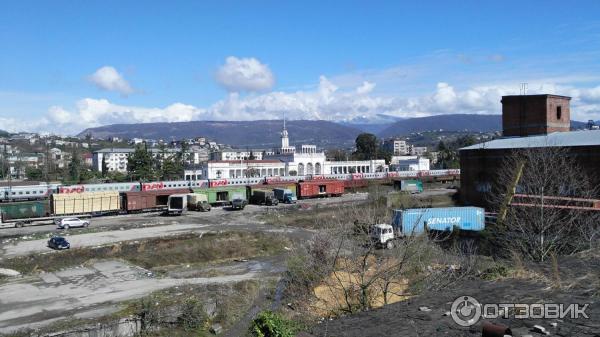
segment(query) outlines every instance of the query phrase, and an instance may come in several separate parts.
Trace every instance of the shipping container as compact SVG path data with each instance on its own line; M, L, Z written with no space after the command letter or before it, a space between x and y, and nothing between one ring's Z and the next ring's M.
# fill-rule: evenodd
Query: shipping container
M419 193L423 192L423 185L422 181L413 179L411 180L395 180L394 183L394 188L398 189L404 192L413 193Z
M156 190L133 192L126 192L122 193L123 199L123 207L126 212L138 212L143 211L158 210L166 208L168 204L168 196L175 194L183 194L190 193L190 189L186 188L174 189Z
M343 181L337 180L320 180L318 181L309 181L299 182L297 190L299 199L306 198L312 198L324 196L341 196L344 192L344 185Z
M75 194L53 194L51 197L51 207L53 215L68 215L75 214L98 213L108 213L119 212L121 209L121 197L118 191L112 191L110 192L86 192Z
M28 219L46 217L50 216L49 200L41 200L39 201L29 201L9 203L0 203L1 220L4 221L22 219Z
M485 212L483 208L473 207L449 207L447 208L422 208L399 210L394 210L392 220L392 226L399 234L408 235L421 233L426 230L447 231L451 231L455 228L466 231L482 231L485 227Z
M209 203L212 204L228 204L235 198L239 198L247 200L247 190L246 186L231 186L227 187L226 186L222 187L206 188L201 188L193 189L193 192L206 195Z

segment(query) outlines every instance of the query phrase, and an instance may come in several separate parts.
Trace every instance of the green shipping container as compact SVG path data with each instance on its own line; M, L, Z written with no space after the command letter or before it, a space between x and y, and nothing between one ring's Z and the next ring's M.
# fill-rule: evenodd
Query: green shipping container
M223 187L203 188L199 188L193 189L194 194L195 193L207 195L208 203L213 204L219 204L228 203L232 201L235 196L239 196L247 200L247 191L245 186L233 186L229 187Z
M1 216L3 221L20 219L35 218L45 217L50 216L49 200L43 200L41 201L29 201L25 202L5 203L0 203L0 210Z

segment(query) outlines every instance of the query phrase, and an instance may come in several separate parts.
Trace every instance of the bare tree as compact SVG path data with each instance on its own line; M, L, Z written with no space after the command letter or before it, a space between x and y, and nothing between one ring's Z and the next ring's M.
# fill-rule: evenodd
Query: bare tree
M579 168L570 152L563 147L548 146L541 148L531 148L513 151L512 155L506 157L497 174L494 187L489 195L489 201L499 213L499 223L492 229L495 242L507 250L516 249L529 259L543 261L553 254L568 254L580 249L581 227L592 221L591 211L585 200L591 199L595 195L595 191L584 171Z
M471 269L467 260L451 251L445 251L426 234L408 233L390 249L379 249L379 245L373 240L368 229L370 225L383 222L388 222L391 217L390 209L376 196L370 206L363 206L341 212L333 219L319 224L321 230L314 235L313 239L299 249L290 261L291 284L288 290L295 295L303 294L303 303L312 303L313 309L323 315L335 315L341 313L352 313L366 310L400 300L424 290L441 287L464 276L464 272Z

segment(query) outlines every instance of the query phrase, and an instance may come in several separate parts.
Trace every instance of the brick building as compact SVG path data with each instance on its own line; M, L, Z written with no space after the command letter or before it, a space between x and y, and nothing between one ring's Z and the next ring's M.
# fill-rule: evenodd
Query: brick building
M502 105L502 111L503 137L522 137L531 135L546 134L554 132L566 132L570 131L570 96L547 95L525 95L503 96L501 101Z
M486 207L486 194L491 192L497 170L502 167L505 158L518 149L530 148L563 147L568 149L568 154L575 163L585 171L589 177L595 180L595 184L600 184L600 130L569 131L570 127L570 116L569 97L550 95L525 95L521 96L502 96L503 112L503 133L506 138L498 139L460 149L461 185L461 198L464 204Z

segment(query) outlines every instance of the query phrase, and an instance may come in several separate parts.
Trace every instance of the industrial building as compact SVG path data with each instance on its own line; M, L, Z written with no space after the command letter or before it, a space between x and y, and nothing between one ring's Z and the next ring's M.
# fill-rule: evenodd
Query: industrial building
M540 149L548 147L560 147L565 148L575 164L583 169L591 179L595 180L595 184L600 183L600 130L570 131L570 97L551 95L522 95L520 96L503 96L501 101L503 105L503 138L498 139L460 149L461 185L461 200L468 205L486 206L487 194L491 192L497 172L502 166L507 157L519 149Z

